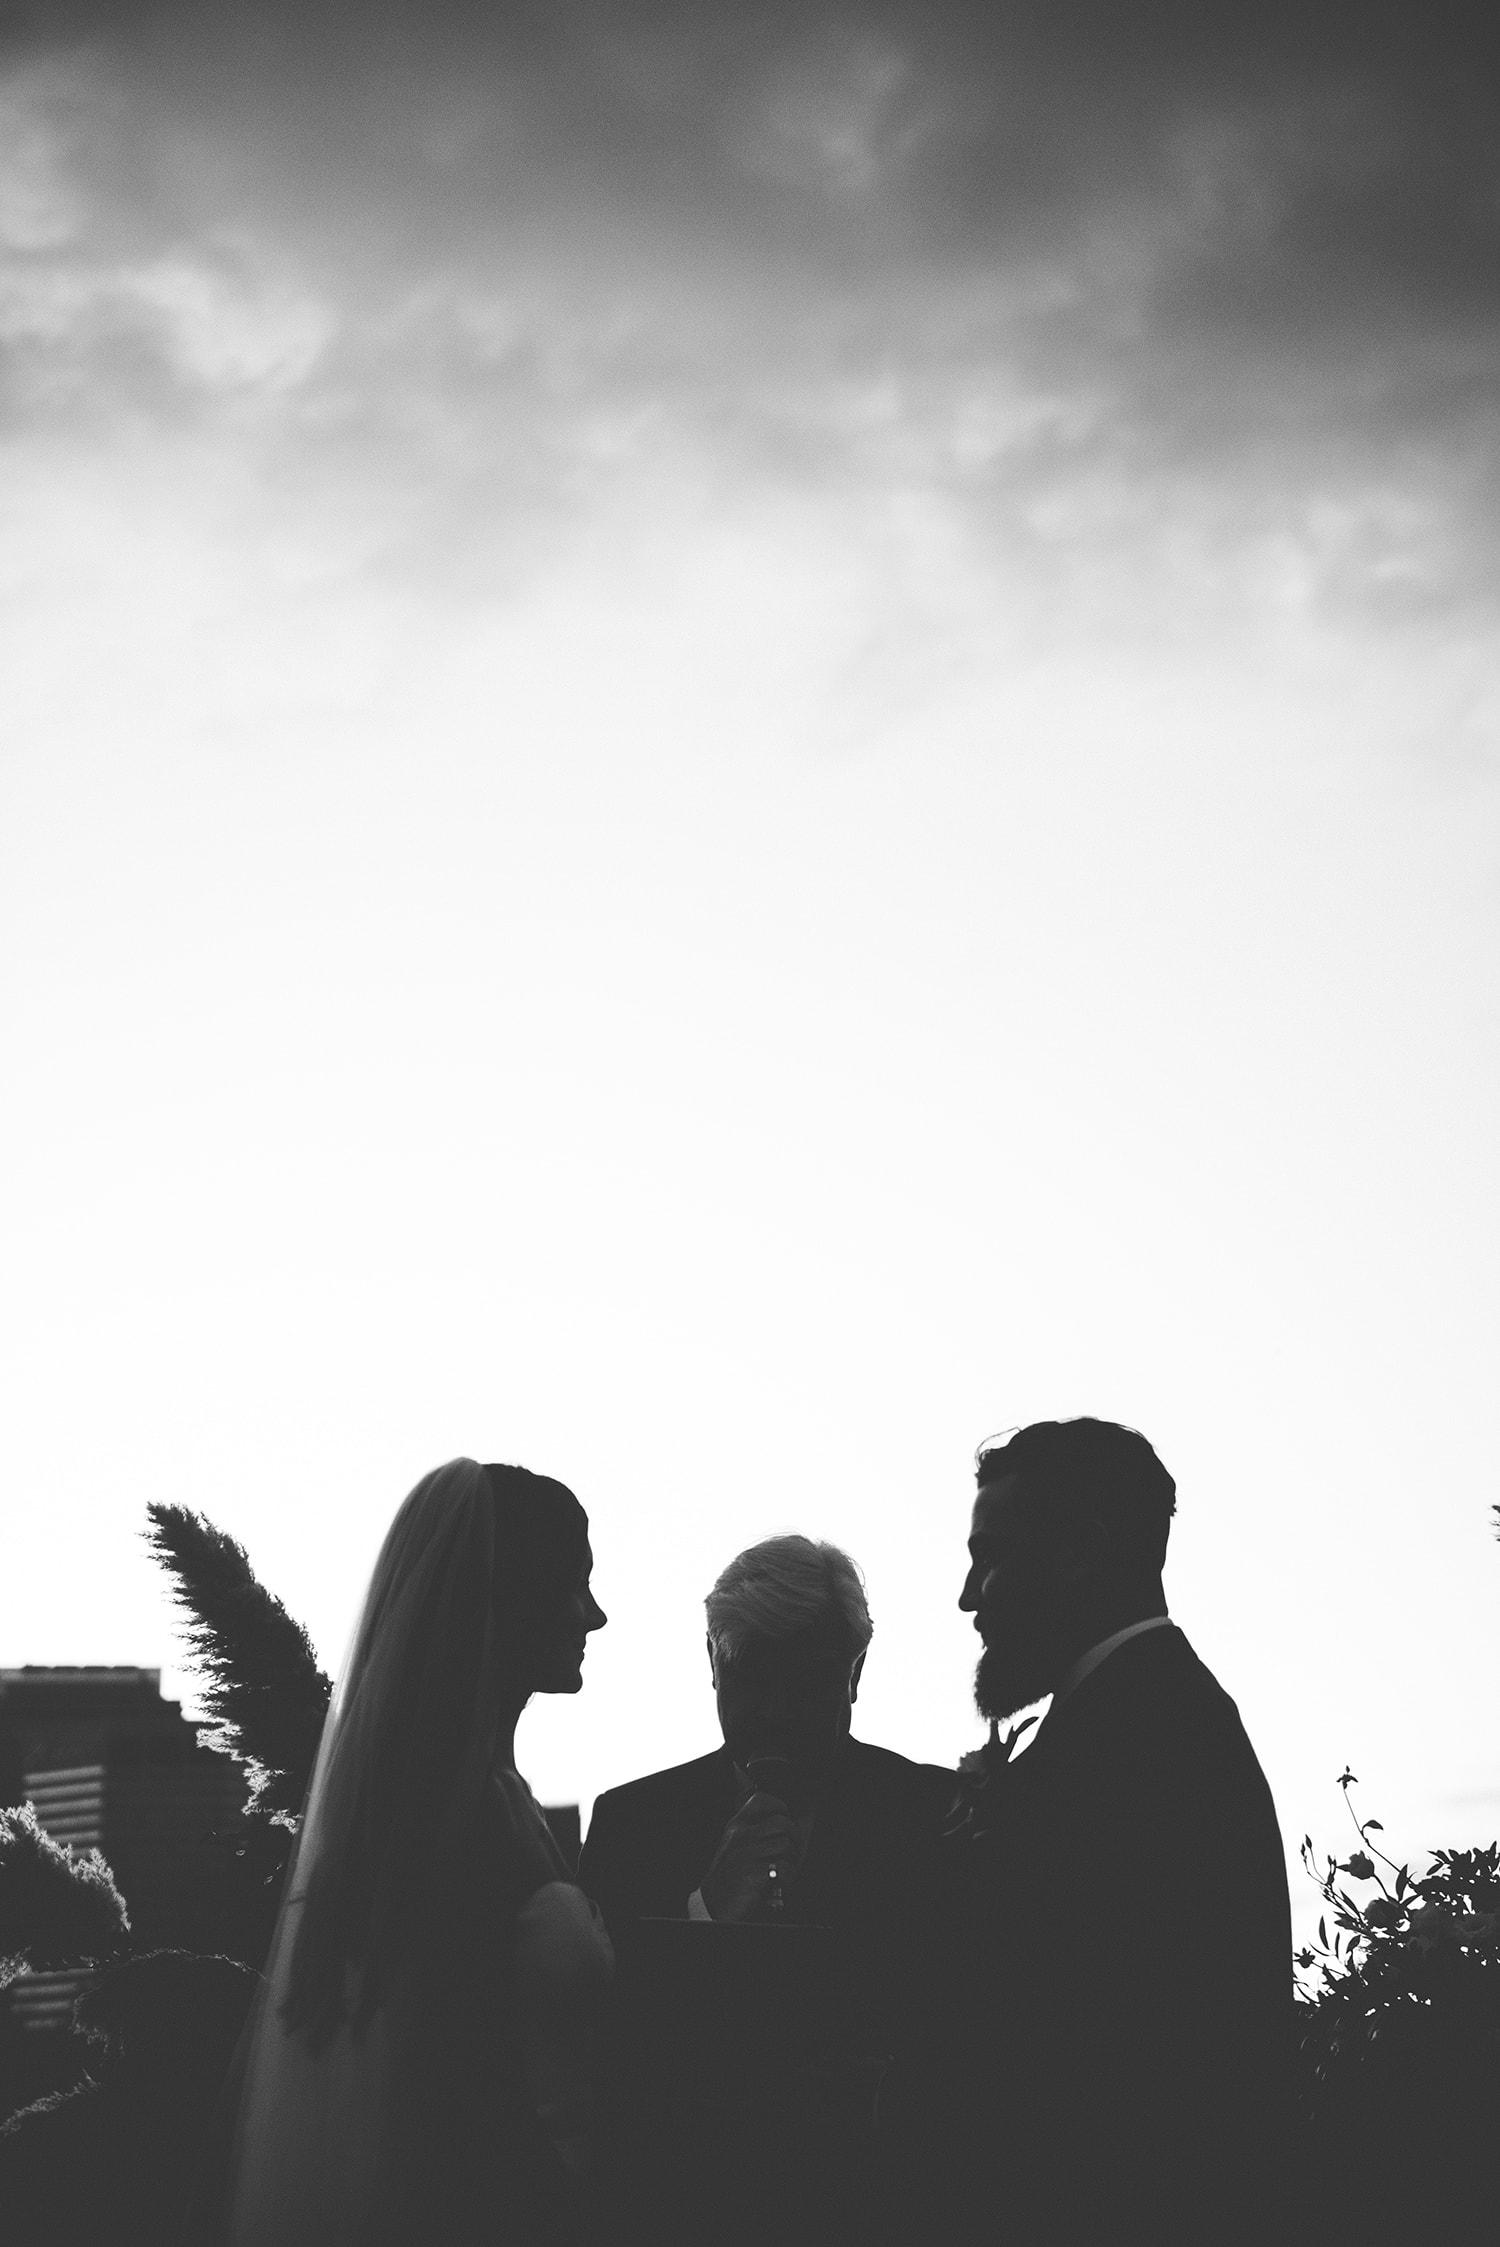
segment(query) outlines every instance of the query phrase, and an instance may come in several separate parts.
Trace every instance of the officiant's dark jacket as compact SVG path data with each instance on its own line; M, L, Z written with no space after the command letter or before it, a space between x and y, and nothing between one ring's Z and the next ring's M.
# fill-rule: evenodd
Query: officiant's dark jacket
M791 1920L851 1929L903 1918L911 1912L954 1795L955 1774L949 1769L915 1762L850 1737L817 1803L805 1859L787 1889L786 1916ZM643 1917L686 1917L689 1897L702 1884L730 1816L744 1793L727 1746L708 1755L608 1791L597 1797L580 1861L579 1882L598 1904L617 1947L629 1943L632 1927Z
M836 1960L833 2011L804 2017L794 1997L774 2046L782 2106L769 2113L758 2091L742 2114L710 2107L684 2125L677 2105L650 2103L651 2034L637 2044L630 2006L637 1932L645 1919L684 1919L744 1791L727 1748L604 1793L596 1800L578 1876L603 1913L620 1960L614 2045L601 2067L609 2198L622 2213L610 2237L631 2247L748 2247L773 2238L789 2247L867 2247L877 2231L870 2133L876 2072L911 2017L916 1926L931 1892L932 1866L955 1794L956 1774L850 1738L818 1799L804 1858L786 1892L785 1920L835 1931L819 1955ZM846 2077L828 2077L821 2099L800 2077L807 2039L828 2032L829 2048L860 2056ZM702 1964L715 1965L711 1943Z
M972 1794L972 1811L945 1839L940 1900L930 1919L929 1996L915 2129L942 2167L966 2204L948 2217L968 2225L987 2216L1027 2243L1143 2237L1197 2246L1285 2237L1276 2209L1293 2020L1288 1893L1282 1844L1271 1795L1236 1708L1175 1625L1148 1630L1116 1649L1046 1716L1031 1745Z
M902 2036L919 1962L916 1927L931 1903L933 1863L954 1798L955 1773L849 1737L819 1797L805 1856L786 1892L786 1919L835 1929L860 2007L860 2036L888 2045ZM727 1748L603 1793L596 1800L579 1867L579 1882L598 1904L623 1963L629 1958L633 1930L643 1918L687 1916L688 1900L709 1869L725 1827L744 1791Z

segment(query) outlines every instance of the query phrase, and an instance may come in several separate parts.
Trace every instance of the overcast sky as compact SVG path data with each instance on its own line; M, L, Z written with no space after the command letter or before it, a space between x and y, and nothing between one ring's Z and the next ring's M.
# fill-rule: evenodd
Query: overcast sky
M571 1481L590 1512L605 1608L584 1697L528 1716L522 1758L542 1794L565 1800L712 1745L700 1596L738 1546L787 1525L844 1541L866 1569L877 1632L858 1718L864 1735L945 1763L974 1742L971 1629L957 1611L974 1443L996 1427L1084 1410L1140 1425L1180 1482L1168 1597L1248 1720L1289 1835L1342 1843L1336 1774L1349 1759L1398 1853L1493 1836L1500 1810L1496 1691L1497 985L1500 119L1473 8L1080 5L323 7L11 7L0 79L0 721L5 1371L0 1660L160 1662L182 1691L171 1612L138 1537L150 1496L198 1506L238 1537L335 1667L378 1536L416 1475L454 1453L518 1460Z

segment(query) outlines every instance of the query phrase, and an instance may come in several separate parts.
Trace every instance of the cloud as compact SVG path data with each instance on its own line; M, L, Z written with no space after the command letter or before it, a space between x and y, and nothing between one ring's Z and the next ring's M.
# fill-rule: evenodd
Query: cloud
M128 429L163 443L218 435L291 511L341 511L377 566L482 585L616 512L678 503L711 512L751 491L830 511L900 568L912 521L943 514L983 570L1086 626L1229 612L1419 629L1490 613L1497 588L1494 240L1500 217L1500 147L1442 9L1413 47L1394 18L1274 7L1243 27L1203 9L1095 4L1007 9L582 6L202 12L38 13L12 53L0 215L7 247L0 298L8 441L109 442Z

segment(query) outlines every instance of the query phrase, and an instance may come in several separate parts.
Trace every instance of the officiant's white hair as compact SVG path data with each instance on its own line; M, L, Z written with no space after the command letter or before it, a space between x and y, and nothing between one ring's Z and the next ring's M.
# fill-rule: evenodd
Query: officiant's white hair
M716 1662L733 1662L753 1643L777 1643L825 1634L845 1651L851 1667L868 1645L873 1630L860 1571L850 1556L834 1545L795 1533L769 1538L741 1552L722 1572L705 1601L709 1639Z

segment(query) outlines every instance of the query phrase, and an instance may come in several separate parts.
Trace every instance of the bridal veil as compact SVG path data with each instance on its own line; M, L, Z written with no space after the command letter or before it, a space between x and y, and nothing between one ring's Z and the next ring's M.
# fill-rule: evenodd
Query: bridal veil
M228 2247L384 2247L397 2241L465 2238L462 2209L475 2189L464 2173L475 2143L504 2144L490 2117L459 2113L486 2070L470 2065L506 1992L503 1933L538 1880L556 1876L517 1827L494 1780L497 1742L516 1709L518 1647L551 1583L562 1583L586 1550L586 1519L570 1491L524 1471L457 1459L424 1476L401 1506L379 1554L325 1725L255 2016L247 2035L219 2239Z

